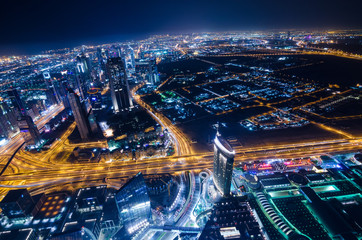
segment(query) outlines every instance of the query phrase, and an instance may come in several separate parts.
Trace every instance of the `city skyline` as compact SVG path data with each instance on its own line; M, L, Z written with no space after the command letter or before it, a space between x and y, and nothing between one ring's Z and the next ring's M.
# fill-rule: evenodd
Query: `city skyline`
M261 240L362 240L362 77L362 30L350 28L360 25L357 6L318 2L243 2L239 1L155 2L111 2L107 4L81 0L75 3L39 2L21 4L13 17L11 5L4 17L11 21L3 31L6 36L0 40L0 49L8 48L7 42L17 46L36 43L45 48L41 41L52 43L54 38L69 48L52 47L44 52L26 55L0 56L0 239L33 240L63 240L67 239L92 240L223 240L228 239ZM131 34L129 39L105 39L112 34ZM306 28L316 22L320 30ZM270 30L287 25L294 26L281 30ZM7 33L11 27L18 30L12 35ZM28 36L14 40L17 34ZM11 22L15 18L25 23ZM244 27L248 30L232 31ZM83 42L88 38L95 42Z
M361 28L362 22L358 11L361 7L361 2L356 0L347 4L336 1L308 1L295 5L287 1L270 2L265 0L256 2L248 2L228 0L227 2L217 1L200 1L172 2L163 0L156 2L143 1L127 2L113 1L107 4L101 4L96 1L78 1L70 5L66 2L54 2L45 4L39 1L31 3L24 1L20 4L8 1L3 6L0 19L3 23L0 55L34 54L46 50L57 48L74 47L78 45L121 41L144 38L156 34L169 34L212 31L234 31L282 29L322 29L326 30L347 28L354 29ZM122 9L130 9L130 11L122 11ZM84 23L85 18L88 23Z

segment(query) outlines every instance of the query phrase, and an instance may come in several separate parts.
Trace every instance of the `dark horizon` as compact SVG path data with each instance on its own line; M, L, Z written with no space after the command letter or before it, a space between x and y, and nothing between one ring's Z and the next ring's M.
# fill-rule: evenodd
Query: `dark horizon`
M362 19L359 12L362 7L361 1L354 0L344 4L337 0L327 1L315 1L307 0L300 3L283 0L277 2L273 1L262 0L255 2L244 2L240 0L212 1L201 0L197 1L186 0L182 1L172 1L160 0L156 2L142 0L134 1L122 1L109 0L106 4L99 1L90 1L80 0L75 2L70 1L53 2L38 0L33 2L23 1L6 1L0 10L0 20L2 24L2 37L0 41L0 55L23 54L32 54L55 48L72 47L89 43L97 43L114 42L142 38L155 34L215 31L285 29L358 29L362 28Z
M34 55L41 54L46 51L67 48L73 48L78 47L84 45L98 45L115 43L129 41L135 41L142 40L155 35L163 35L168 34L172 35L183 34L214 32L218 32L218 31L206 30L201 31L165 32L161 32L138 34L129 34L109 35L98 37L86 39L79 39L64 41L43 42L35 43L11 44L1 44L0 49L0 56L19 56ZM239 30L219 31L220 32L236 32L269 31L280 31L297 30L313 31L313 28L291 28L269 29L260 29L262 28L253 30L252 29L244 30ZM350 30L351 31L356 30L361 31L361 29L353 28L332 28L328 28L318 29L318 31Z

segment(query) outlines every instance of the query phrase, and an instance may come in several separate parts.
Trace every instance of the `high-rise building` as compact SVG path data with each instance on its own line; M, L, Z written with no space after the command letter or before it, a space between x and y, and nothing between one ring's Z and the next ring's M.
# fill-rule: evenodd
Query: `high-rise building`
M32 118L33 119L35 119L37 117L34 112L32 108L29 108L29 104L26 109L26 114Z
M28 115L26 109L25 110L25 105L21 99L16 89L11 89L7 91L8 95L13 107L13 109L17 118L17 124L20 130L23 134L24 140L28 143L34 145L38 145L41 143L41 139L39 131L37 127L34 123L32 117ZM34 115L33 113L30 114Z
M88 121L90 130L94 135L97 134L98 128L97 121L96 123L96 118L93 112L93 111L92 107L89 112L87 118L88 116Z
M102 95L100 89L101 88L93 88L88 91L89 99L92 106L92 109L95 111L102 110Z
M117 191L115 198L120 218L123 222L128 234L133 234L142 227L148 224L151 218L151 209L150 200L145 182L142 173L138 173L137 175L132 178L121 188Z
M127 111L133 107L131 98L129 88L125 66L124 62L122 58L116 57L118 58L112 58L108 60L107 65L107 75L110 82L111 95L112 99L113 108L115 113L119 113L123 111Z
M45 89L46 101L46 102L48 106L51 105L57 104L57 100L55 94L54 96L54 92L50 89L46 90Z
M79 132L82 140L87 140L89 137L90 133L88 125L89 125L87 117L86 109L84 108L83 107L79 97L72 89L69 89L68 95L68 99L75 119L77 126Z
M2 212L7 218L11 220L14 219L24 219L28 217L32 217L36 214L33 212L35 205L35 204L32 198L29 193L26 189L19 189L17 190L13 190L9 191L2 201L0 203L0 207L2 211Z
M59 94L61 101L62 101L65 108L69 108L70 106L69 100L67 96L69 87L69 84L67 79L61 79L59 82Z
M235 153L229 143L217 132L214 142L214 152L213 175L213 181L214 185L219 192L223 196L230 196L230 190L232 177L234 157Z
M59 96L59 94L57 90L53 80L49 72L45 71L44 73L43 71L43 77L49 92L47 95L47 99L49 95L52 96L50 102L53 102L53 104L58 103L56 104L60 104L61 100Z
M76 83L81 99L86 99L87 95L87 92L90 87L91 79L91 68L90 59L83 54L81 55L76 57L76 63L77 61L76 68Z
M150 83L155 84L159 83L160 79L159 80L159 75L157 67L156 60L151 60L150 63L150 74L149 79Z
M129 45L128 49L126 49L125 56L125 65L127 69L129 69L134 70L135 68L135 57L133 47L132 49Z
M17 123L15 114L13 112L8 106L5 102L0 102L0 137L5 137L9 138L15 133L18 131Z
M136 66L135 69L137 74L141 76L140 77L152 84L156 84L159 83L159 75L156 62L155 60L151 60L147 61L140 61L136 62Z
M40 112L35 102L33 101L32 100L31 108L33 112L35 117L39 117L40 116Z
M24 115L26 114L25 105L21 98L20 97L18 92L17 89L11 89L7 91L8 96L12 104L12 106L17 117L18 116Z
M77 67L77 72L81 73L85 73L89 74L91 70L91 68L90 59L83 54L81 55L76 57Z
M29 115L23 115L18 117L18 125L20 130L23 134L23 137L26 143L33 145L39 145L41 142L41 137L39 131L37 127L34 123L32 119Z
M102 49L101 48L97 48L97 54L96 54L98 62L100 66L103 64L103 60Z

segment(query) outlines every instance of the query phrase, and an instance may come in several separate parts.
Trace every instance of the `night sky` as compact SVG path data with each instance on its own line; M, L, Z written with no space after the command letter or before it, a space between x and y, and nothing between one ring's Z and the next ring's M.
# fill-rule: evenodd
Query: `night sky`
M62 47L72 47L80 44L109 42L130 39L144 38L150 34L228 30L257 30L291 28L316 28L320 29L333 28L362 28L362 19L361 14L362 0L329 1L307 0L217 0L134 0L130 1L100 0L96 1L88 0L35 0L31 1L3 0L0 6L0 25L1 29L0 46L0 54L17 53L35 53L41 50Z

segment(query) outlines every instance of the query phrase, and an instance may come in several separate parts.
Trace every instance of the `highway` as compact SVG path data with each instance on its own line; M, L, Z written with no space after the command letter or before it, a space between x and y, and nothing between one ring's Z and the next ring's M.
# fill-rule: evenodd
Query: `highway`
M65 184L69 184L73 182L82 182L86 185L90 182L98 181L100 184L104 178L110 179L115 178L125 179L136 174L140 171L146 174L159 174L166 173L179 174L184 171L191 170L197 172L206 168L211 169L213 162L213 152L182 156L175 156L153 159L147 159L135 161L115 162L110 163L64 164L45 164L43 169L36 167L36 169L0 176L0 185L4 192L9 189L27 187L31 190L40 188L58 188ZM287 145L274 148L270 147L262 148L254 148L244 149L245 151L237 151L235 159L235 166L244 161L261 160L261 159L298 158L321 155L326 153L347 152L358 151L361 147L361 139L352 141L350 140L342 140L326 142ZM20 156L16 164L23 165ZM27 159L22 160L27 162Z
M172 123L169 119L160 113L156 112L153 108L143 101L142 100L139 95L136 95L136 91L145 84L143 83L133 88L131 92L133 99L142 107L146 109L155 120L161 125L163 129L167 129L170 135L173 140L176 147L176 155L180 156L183 155L188 155L193 153L193 151L191 147L189 139L183 134L183 132L174 125Z
M199 55L202 57L256 57L273 56L277 56L282 55L280 56L291 55L324 55L333 56L352 59L358 60L362 60L362 56L361 55L346 53L338 51L321 51L320 49L316 50L313 50L313 48L308 48L296 51L283 49L284 50L270 52L266 53L235 53L207 55Z
M15 156L8 169L0 178L0 195L4 196L9 189L26 187L31 191L50 191L85 186L92 184L108 184L111 188L116 185L141 171L144 174L161 174L165 173L178 174L187 170L196 172L206 169L211 169L213 164L213 152L195 153L187 137L163 115L154 111L150 106L143 102L139 96L134 94L137 90L133 89L132 93L136 102L147 110L163 128L167 129L174 142L176 154L166 157L139 160L76 164L72 164L64 160L66 156L58 157L59 153L66 151L71 152L74 147L107 147L106 141L98 142L71 144L67 139L77 125L73 122L65 132L53 145L49 150L38 153L32 153L20 150ZM291 159L302 158L327 154L360 151L362 142L362 138L347 138L343 139L309 142L294 144L275 145L245 148L246 147L235 147L235 166L246 161L269 159ZM0 157L1 165L5 163L16 147L22 144L23 140L19 135L7 144L7 148L2 148ZM63 106L58 106L36 122L37 126L41 127L54 116L63 110ZM112 182L103 183L104 178L116 180Z

